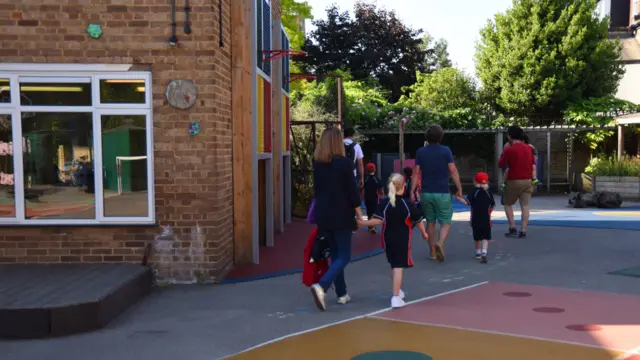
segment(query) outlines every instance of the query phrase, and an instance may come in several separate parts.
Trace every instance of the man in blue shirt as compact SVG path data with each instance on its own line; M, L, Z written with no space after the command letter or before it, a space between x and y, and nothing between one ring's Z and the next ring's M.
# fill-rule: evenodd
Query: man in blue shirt
M419 175L421 178L421 184L420 207L428 222L427 231L431 248L431 259L436 259L441 262L445 260L444 244L449 234L453 215L452 200L449 185L449 177L451 177L457 189L456 196L462 196L462 189L458 171L455 165L452 153L449 147L440 144L444 134L442 127L438 125L431 125L426 132L426 139L428 144L417 151L411 191L412 200L415 201L415 189ZM440 223L439 241L435 243L436 235L436 222Z

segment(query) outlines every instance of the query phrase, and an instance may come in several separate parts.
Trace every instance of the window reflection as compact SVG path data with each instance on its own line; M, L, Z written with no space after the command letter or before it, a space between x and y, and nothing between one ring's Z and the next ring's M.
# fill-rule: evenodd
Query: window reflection
M104 215L108 217L148 217L147 155L146 150L147 143L146 134L146 115L113 115L101 117L102 132L102 155L104 199Z
M0 217L15 217L15 197L14 178L13 153L12 132L11 115L0 115Z
M92 113L22 113L22 128L25 145L23 158L25 198L25 218L30 219L95 219L95 185L93 171L93 148Z
M0 103L11 103L10 85L9 79L4 79L0 78Z
M107 80L100 80L100 102L106 104L130 103L145 104L145 80L119 79L109 79Z
M91 83L20 83L20 102L22 106L92 106L91 93Z

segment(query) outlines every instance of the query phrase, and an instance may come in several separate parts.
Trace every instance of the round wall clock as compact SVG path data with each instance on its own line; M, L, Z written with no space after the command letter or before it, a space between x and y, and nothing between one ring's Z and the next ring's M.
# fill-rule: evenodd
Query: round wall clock
M187 109L191 107L195 104L196 100L196 87L194 83L190 80L172 80L168 85L166 89L166 98L169 104L173 107L181 109Z

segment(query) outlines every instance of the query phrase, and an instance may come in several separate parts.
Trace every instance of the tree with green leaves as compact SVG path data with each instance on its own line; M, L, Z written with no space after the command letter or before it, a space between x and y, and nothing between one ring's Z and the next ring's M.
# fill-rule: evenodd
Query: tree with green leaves
M497 14L481 31L481 38L477 46L476 61L477 74L488 97L493 99L493 106L496 110L509 116L526 116L536 124L552 123L561 119L563 110L570 104L588 98L605 96L614 94L624 71L620 58L620 43L608 39L608 19L600 20L593 15L596 8L596 0L514 0L512 7L503 14Z
M475 80L463 72L455 68L449 67L445 67L430 74L418 73L416 83L404 89L409 94L401 100L413 105L420 105L428 109L435 111L444 111L467 108L474 108L476 105L476 87Z
M435 40L435 38L428 33L423 37L422 44L423 51L424 49L427 54L423 66L423 72L432 72L444 68L452 66L448 51L448 42L444 39Z
M420 30L415 30L403 23L394 12L378 8L373 4L357 2L354 9L355 17L351 17L348 12L342 12L335 4L327 9L327 19L314 21L315 28L303 48L309 55L300 59L301 65L306 72L325 74L341 69L348 71L355 80L363 80L373 77L389 93L391 101L396 101L402 94L402 87L414 84L417 71L422 69L428 50L424 49Z
M281 21L290 39L290 47L297 50L301 49L305 41L305 35L301 29L299 21L305 21L305 19L313 19L312 14L312 9L307 1L285 0L281 0Z

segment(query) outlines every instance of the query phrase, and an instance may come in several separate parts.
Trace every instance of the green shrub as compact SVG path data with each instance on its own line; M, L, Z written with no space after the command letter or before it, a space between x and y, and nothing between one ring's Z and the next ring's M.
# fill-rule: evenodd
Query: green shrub
M608 157L596 157L591 160L589 165L585 170L585 172L595 176L633 176L640 177L640 159L634 157L624 156L620 162L615 155Z

